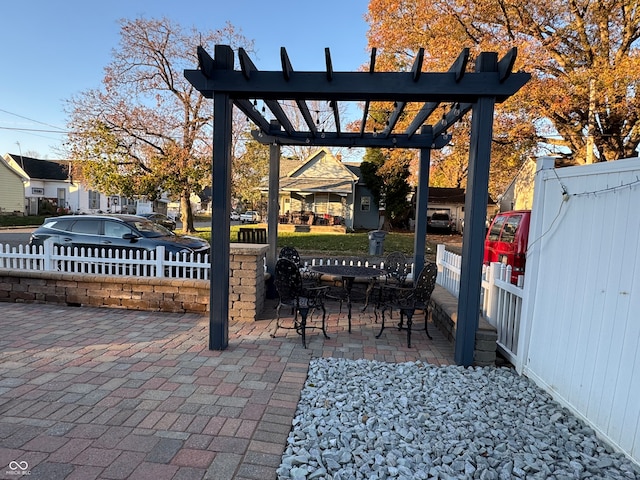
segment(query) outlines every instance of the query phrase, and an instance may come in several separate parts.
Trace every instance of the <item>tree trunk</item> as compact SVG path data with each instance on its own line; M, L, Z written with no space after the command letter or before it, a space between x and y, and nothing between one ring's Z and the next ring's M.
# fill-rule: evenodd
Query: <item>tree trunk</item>
M193 213L191 208L190 197L189 193L182 193L180 197L181 209L182 233L193 233L196 231L194 225L194 218Z

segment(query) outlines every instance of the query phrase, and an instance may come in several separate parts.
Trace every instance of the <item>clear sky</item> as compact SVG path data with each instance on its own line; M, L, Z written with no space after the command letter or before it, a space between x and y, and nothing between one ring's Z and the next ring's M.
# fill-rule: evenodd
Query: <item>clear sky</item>
M364 19L368 4L368 0L324 0L316 3L303 0L276 0L269 2L254 0L114 0L104 1L82 0L22 0L2 2L0 29L0 155L7 153L37 153L40 158L59 159L56 149L64 140L66 121L63 104L76 93L101 86L103 68L112 60L112 51L117 48L120 35L118 20L122 19L167 17L186 28L193 26L203 31L220 28L228 21L254 43L256 53L251 57L259 70L280 70L280 46L286 48L295 70L320 71L325 69L324 48L330 47L334 71L354 71L369 61L366 37L368 27ZM356 118L340 118L342 123Z

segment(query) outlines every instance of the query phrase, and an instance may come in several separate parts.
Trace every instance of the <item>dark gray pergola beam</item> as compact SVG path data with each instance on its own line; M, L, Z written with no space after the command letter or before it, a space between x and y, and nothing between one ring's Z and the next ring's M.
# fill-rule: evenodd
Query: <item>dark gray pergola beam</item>
M414 82L418 80L422 72L422 68L424 56L424 48L420 47L418 51L412 67L412 74Z
M340 136L340 122L338 109L338 105L336 100L327 100L333 112L336 131L337 136ZM330 83L333 79L333 70L330 52L330 48L325 48L326 71L327 79Z
M328 81L332 81L333 77L333 70L330 52L330 48L325 48L325 52L326 72L326 78Z
M458 82L462 79L465 73L469 58L470 53L470 49L467 47L462 50L462 51L452 65L449 70L449 72L453 72L455 75L455 81Z
M512 47L503 58L498 61L498 67L499 81L502 82L512 74L512 70L517 56L517 47Z
M389 148L395 147L400 148L429 148L440 149L447 145L452 137L445 133L437 137L430 135L415 135L409 139L406 135L395 135L390 139L378 134L370 133L363 134L350 132L343 132L338 135L336 132L326 132L314 138L308 133L299 132L289 135L283 132L276 134L266 134L262 131L258 132L254 130L251 135L262 144L274 144L296 146L312 145L317 146L354 147Z
M271 111L278 121L284 130L289 134L294 134L295 130L287 115L282 108L279 103L275 100L264 100L266 105Z
M406 105L406 102L395 102L395 107L389 119L384 131L380 134L388 138L399 120ZM424 49L420 48L416 56L412 69L413 80L417 81L420 77L424 56Z
M293 71L293 68L286 50L285 47L281 47L280 52L281 62L284 79L288 81Z
M429 102L424 104L405 132L410 137L412 136L435 110L438 106L440 102ZM454 74L455 81L456 83L460 81L465 73L470 51L469 48L464 48L455 61L451 66L448 71Z
M302 115L305 122L308 126L309 130L314 138L317 133L317 129L306 103L304 100L296 100L297 107ZM290 76L293 71L293 68L287 53L285 47L281 47L280 54L283 73L285 80L289 80Z
M295 100L296 104L299 110L302 115L304 120L307 125L312 136L314 137L318 134L317 128L314 122L307 105L305 101Z
M332 80L328 81L322 72L292 72L289 81L282 82L282 72L260 71L253 72L249 82L240 71L215 69L210 79L200 70L185 70L185 76L190 83L207 98L212 98L213 92L224 92L234 99L295 100L346 101L451 102L472 103L481 97L494 97L498 103L504 101L526 84L531 75L527 73L513 73L500 84L497 72L468 73L456 84L454 72L436 73L422 73L419 79L414 82L412 72L377 72L372 74L367 72L333 72Z
M333 112L336 131L335 134L336 132L337 137L340 137L341 133L340 124L340 120L338 108L338 102L336 101L330 101L329 103L331 108Z
M242 99L234 101L234 104L256 125L264 131L269 131L269 122L257 111L252 103L249 100Z
M369 100L366 100L364 105L363 112L363 117L361 122L360 131L361 136L365 132L368 115L369 108L370 104ZM371 53L370 64L369 69L369 73L374 73L375 69L375 64L377 48L373 47Z
M410 139L415 133L423 124L427 119L435 110L439 106L440 102L426 102L421 108L405 131L405 133Z
M440 135L445 132L453 125L459 121L464 115L472 109L473 104L469 103L460 104L456 103L443 117L442 119L433 126L433 131L435 136Z
M295 130L289 119L277 100L265 100L265 103L270 110L287 133L291 133ZM239 48L238 54L242 73L246 80L250 80L252 72L257 72L258 70L246 52L243 48Z
M401 115L407 103L403 102L396 102L396 106L389 119L384 131L381 134L385 137L389 137L395 126L400 118Z

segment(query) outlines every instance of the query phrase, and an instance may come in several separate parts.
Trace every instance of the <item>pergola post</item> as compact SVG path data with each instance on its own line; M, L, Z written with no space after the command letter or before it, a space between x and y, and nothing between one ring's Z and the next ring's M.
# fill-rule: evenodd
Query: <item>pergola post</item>
M269 246L267 252L267 271L272 275L274 275L277 252L278 223L279 213L279 185L280 163L280 145L274 142L269 145L269 151L270 155L269 160L268 195L268 216L267 220L268 232L267 239ZM275 120L270 122L271 131L278 131L281 129L279 123Z
M213 93L214 107L214 136L216 140L213 145L212 190L212 211L211 230L212 234L211 267L209 350L223 350L228 347L229 325L229 280L230 246L229 238L230 224L231 184L231 154L232 112L233 104L229 94L223 91L217 91ZM233 51L228 47L215 45L215 61L219 68L233 69L234 63ZM226 235L221 235L214 237L213 232L226 232Z
M455 345L455 360L458 365L472 366L474 361L475 337L479 318L485 226L488 197L488 189L495 97L480 97L473 107L472 114L469 162L465 201L465 226L463 234L461 281L458 299L458 316ZM497 55L491 52L484 52L477 58L476 71L486 72L498 70Z
M427 230L427 212L429 188L431 148L421 148L420 153L417 189L414 241L414 267L413 278L415 283L425 263L425 250ZM431 126L425 125L421 127L421 135L431 134L432 130Z

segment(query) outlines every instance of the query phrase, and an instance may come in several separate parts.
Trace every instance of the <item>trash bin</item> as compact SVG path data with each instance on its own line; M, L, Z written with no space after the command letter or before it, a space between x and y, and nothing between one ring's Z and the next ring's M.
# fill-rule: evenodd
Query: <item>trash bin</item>
M369 255L383 255L384 245L384 241L386 232L381 230L376 230L368 232L369 244Z

